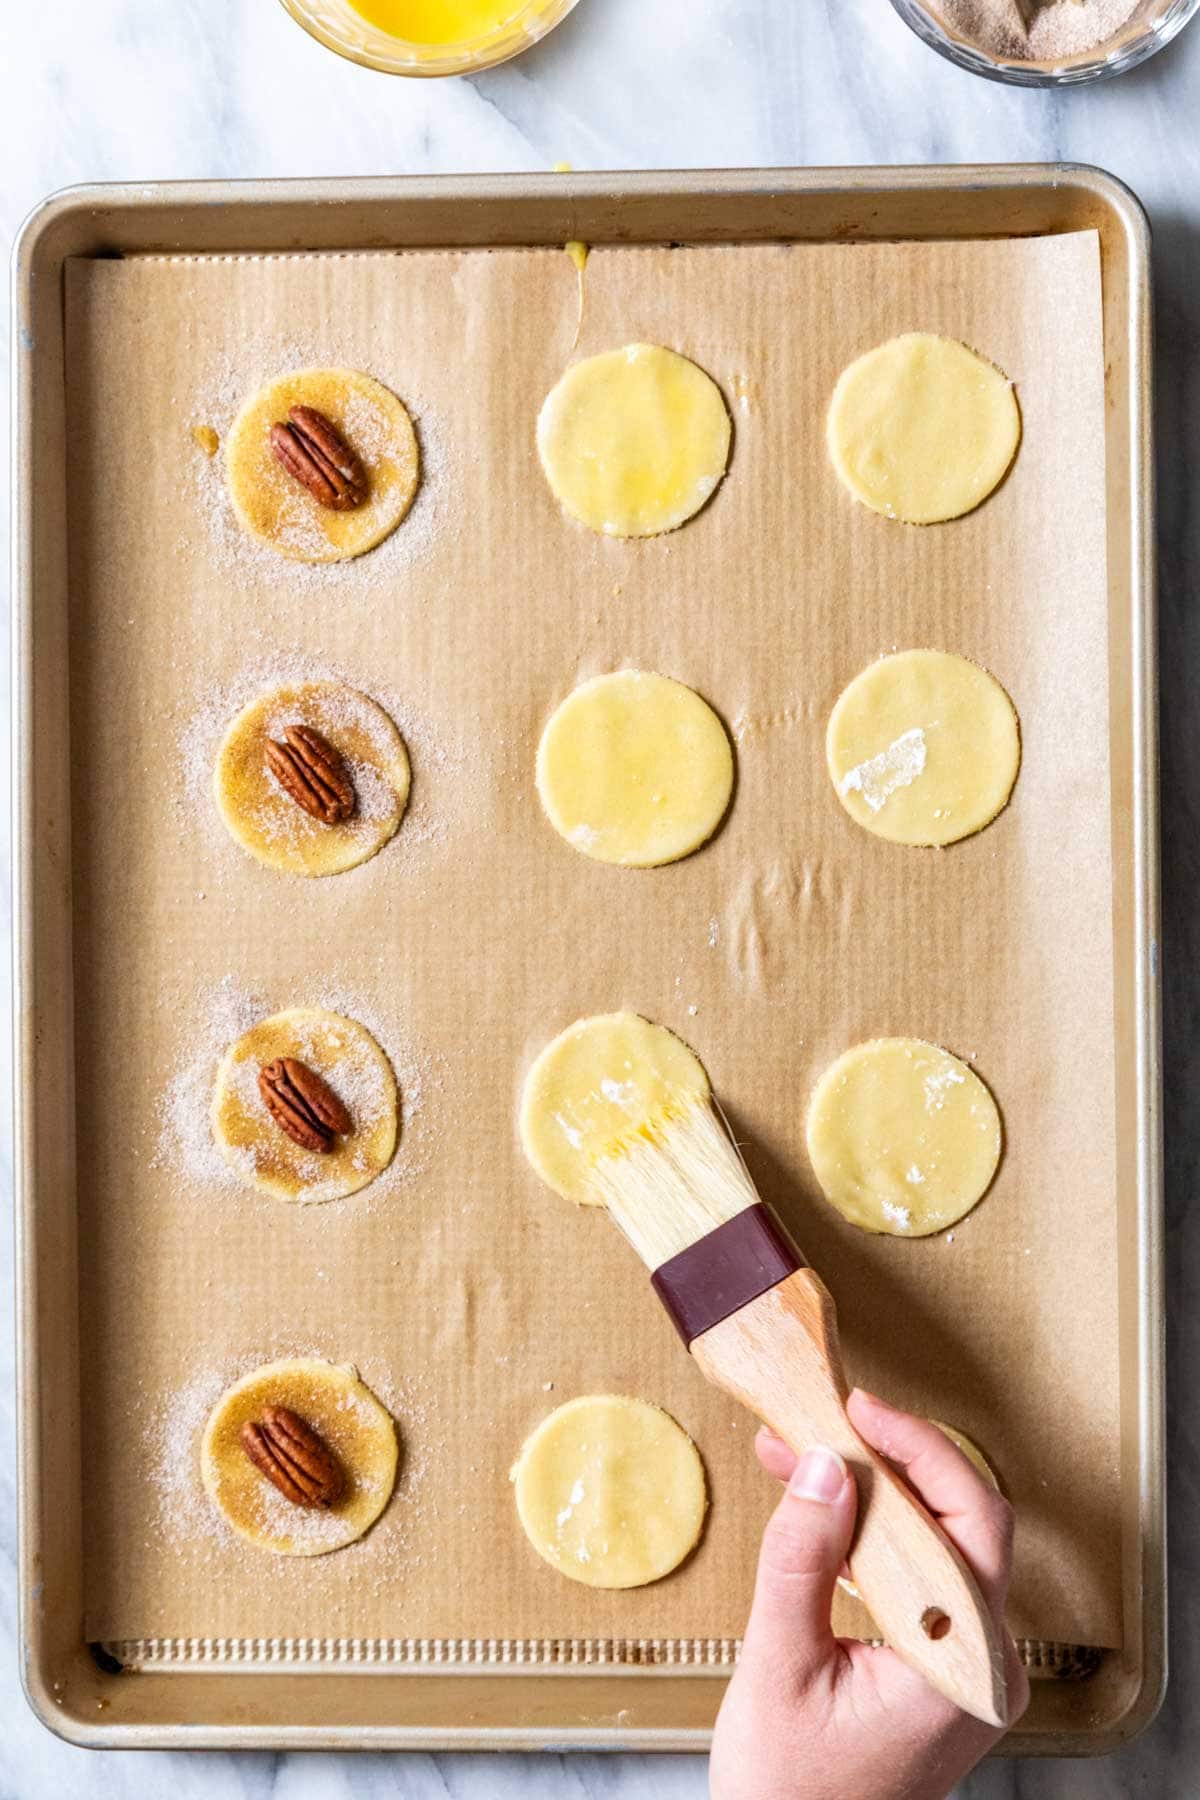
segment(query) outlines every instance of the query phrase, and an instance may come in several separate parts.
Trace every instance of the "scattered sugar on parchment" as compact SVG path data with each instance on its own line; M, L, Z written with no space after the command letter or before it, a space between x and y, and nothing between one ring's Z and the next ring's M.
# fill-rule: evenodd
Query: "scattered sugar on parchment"
M270 652L249 660L232 680L212 687L178 729L180 781L175 802L176 827L181 839L193 840L199 827L219 875L244 861L249 854L228 835L218 812L212 787L217 754L229 724L247 705L272 689L298 689L311 682L338 683L348 691L342 696L322 698L328 730L344 714L345 725L362 733L381 758L391 747L374 709L361 704L361 694L374 701L400 731L413 769L409 801L395 837L374 857L357 868L330 878L342 882L376 878L381 866L393 874L399 864L408 878L424 852L446 845L454 831L465 828L468 811L480 803L485 782L484 750L461 733L438 732L404 697L346 670L301 655ZM391 808L391 793L370 764L349 758L365 829ZM301 809L291 804L256 820L273 837L298 839L317 828ZM287 724L297 722L297 707L285 702L266 719L268 735L279 737ZM273 879L307 880L304 876L282 877L274 871Z
M839 786L843 795L859 791L872 812L879 812L894 793L916 781L925 769L927 752L924 729L917 727L904 733L875 756L850 769L841 779Z
M151 1479L155 1491L157 1523L165 1538L174 1545L205 1546L221 1540L232 1543L236 1537L216 1512L203 1489L200 1473L200 1445L205 1423L223 1392L264 1357L232 1369L209 1369L196 1374L155 1413L145 1433Z
M204 1491L200 1462L202 1434L212 1409L232 1384L262 1365L285 1358L344 1359L328 1347L274 1340L256 1345L254 1352L201 1369L148 1413L141 1430L154 1498L154 1521L162 1541L180 1562L197 1568L235 1558L239 1576L270 1592L303 1581L307 1589L342 1583L351 1565L356 1589L372 1586L363 1569L363 1559L377 1568L375 1592L383 1591L385 1562L403 1560L411 1547L413 1522L430 1505L422 1490L446 1443L439 1425L437 1396L406 1377L398 1380L369 1364L360 1369L361 1378L396 1422L399 1456L395 1493L376 1525L360 1541L317 1562L272 1554L243 1540L232 1529ZM330 1516L293 1507L264 1480L261 1499L263 1520L269 1530L318 1538L334 1524ZM345 1405L363 1406L358 1396L346 1396Z
M257 1021L289 1005L321 1008L353 1019L366 1027L385 1051L395 1074L399 1097L400 1131L396 1152L388 1168L358 1193L339 1199L321 1194L322 1158L312 1157L313 1186L308 1191L316 1220L356 1207L369 1211L424 1173L438 1134L446 1083L445 1061L420 1049L402 1021L386 1014L357 991L308 986L274 1004L240 988L228 977L194 997L181 1036L180 1062L168 1078L159 1105L159 1132L151 1166L168 1170L203 1204L216 1190L224 1199L268 1208L289 1204L250 1186L254 1153L248 1149L227 1157L213 1139L210 1111L217 1069L225 1050ZM377 1071L365 1059L349 1058L338 1068L337 1087L354 1117L369 1124L378 1117L383 1091ZM256 1066L248 1059L237 1066L233 1081L246 1106L261 1107Z

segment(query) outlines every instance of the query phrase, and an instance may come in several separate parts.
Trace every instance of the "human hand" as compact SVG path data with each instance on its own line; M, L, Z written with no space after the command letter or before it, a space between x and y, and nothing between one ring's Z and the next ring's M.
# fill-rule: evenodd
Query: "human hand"
M765 1428L757 1436L755 1450L766 1471L789 1484L764 1533L753 1602L740 1660L717 1719L710 1765L711 1800L941 1800L1003 1733L956 1708L888 1649L834 1638L829 1620L833 1590L851 1540L857 1504L855 1483L836 1451L814 1446L801 1459ZM860 1437L898 1468L967 1563L1005 1638L1010 1724L1028 1704L1028 1681L1002 1620L1012 1561L1013 1510L937 1427L855 1388L846 1410Z

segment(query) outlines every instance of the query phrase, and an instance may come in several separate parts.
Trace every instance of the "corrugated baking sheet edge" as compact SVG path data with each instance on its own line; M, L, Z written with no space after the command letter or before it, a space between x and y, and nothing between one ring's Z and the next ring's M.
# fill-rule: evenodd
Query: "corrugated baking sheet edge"
M181 1638L177 1637L105 1641L97 1647L127 1671L194 1671L253 1667L256 1671L345 1668L393 1673L418 1668L422 1673L536 1668L543 1673L586 1666L593 1672L684 1668L725 1673L736 1665L741 1651L741 1639L579 1639ZM1075 1679L1094 1672L1103 1653L1087 1647L1025 1638L1017 1640L1018 1653L1031 1676Z

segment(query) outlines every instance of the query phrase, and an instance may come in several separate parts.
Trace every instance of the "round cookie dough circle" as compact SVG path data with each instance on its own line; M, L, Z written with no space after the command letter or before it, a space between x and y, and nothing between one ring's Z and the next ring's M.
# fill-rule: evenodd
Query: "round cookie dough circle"
M992 364L956 340L928 333L908 333L883 343L851 363L837 380L827 419L827 444L836 472L855 498L876 512L911 524L929 524L956 518L975 509L1000 483L1015 456L1021 433L1020 411L1010 381Z
M313 368L285 373L268 382L246 400L228 432L225 454L228 489L237 516L246 530L286 558L311 563L328 563L351 559L375 547L394 530L409 510L419 482L419 450L411 419L401 400L372 376L347 368ZM368 478L368 495L362 504L343 513L323 506L278 462L270 442L271 425L287 422L290 407L305 404L324 414L358 455Z
M733 785L733 754L726 731L717 715L693 690L665 676L626 669L585 681L559 705L544 729L537 754L536 781L540 801L552 825L571 846L599 862L645 868L670 863L694 851L714 833L727 809Z
M410 765L403 739L391 719L374 701L352 687L330 680L312 680L277 686L248 704L230 723L219 749L214 771L214 792L219 813L231 836L260 862L279 871L307 877L342 873L370 859L396 833L406 807L410 788ZM356 810L347 820L331 825L311 816L289 796L266 767L264 752L267 739L279 741L290 724L313 727L342 756L355 788Z
M1021 749L1018 719L1007 693L991 675L963 657L935 650L907 650L882 658L855 676L833 707L826 734L826 763L840 802L852 818L866 830L889 841L918 846L944 846L979 831L996 817L1009 800L1019 769Z
M565 510L589 529L618 537L647 537L677 529L705 505L725 473L731 441L730 418L718 386L699 366L677 353L658 346L636 343L582 360L568 368L544 401L537 423L537 447L547 481Z
M995 1472L977 1444L963 1432L941 1421L929 1421L964 1454L976 1470L993 1489L1000 1493L1000 1484Z
M233 1530L260 1548L285 1556L315 1556L339 1549L361 1537L380 1515L392 1494L399 1457L394 1421L350 1365L338 1365L311 1357L278 1361L259 1367L230 1387L213 1408L204 1431L201 1450L202 1481L209 1497ZM337 1457L346 1483L341 1497L331 1508L307 1508L292 1503L261 1474L243 1450L239 1436L243 1424L259 1420L268 1405L286 1406L314 1428Z
M523 1151L539 1176L560 1195L583 1204L603 1204L601 1197L589 1190L591 1166L650 1120L662 1117L681 1105L708 1098L707 1074L693 1052L672 1032L628 1011L579 1020L546 1046L531 1067L524 1083L519 1122Z
M397 1143L399 1106L395 1077L389 1059L370 1032L358 1022L324 1009L296 1008L267 1017L250 1028L226 1050L218 1069L211 1109L212 1130L218 1147L244 1183L270 1195L300 1203L320 1203L351 1195L375 1179L390 1163ZM294 1056L323 1077L349 1110L354 1130L324 1155L303 1149L278 1126L264 1104L257 1084L260 1068L281 1056Z
M991 1185L1000 1157L1002 1138L1000 1115L989 1089L964 1062L935 1045L912 1037L867 1041L848 1050L824 1072L813 1093L806 1121L809 1157L825 1197L851 1223L867 1231L908 1237L929 1235L952 1225L970 1211Z
M666 1576L684 1560L700 1538L707 1502L704 1468L692 1440L668 1414L639 1398L607 1395L580 1397L558 1408L529 1436L512 1471L518 1516L533 1549L561 1574L589 1586L614 1589L645 1585Z

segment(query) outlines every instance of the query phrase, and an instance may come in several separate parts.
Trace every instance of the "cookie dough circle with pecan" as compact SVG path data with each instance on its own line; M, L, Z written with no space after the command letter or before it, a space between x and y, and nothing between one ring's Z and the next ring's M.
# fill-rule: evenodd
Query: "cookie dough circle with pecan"
M395 834L405 810L410 788L410 764L402 737L387 713L366 695L345 684L329 680L313 680L276 686L250 703L232 721L221 744L213 774L217 808L232 837L262 864L286 873L313 877L340 873L367 861ZM354 807L349 817L330 823L304 809L269 766L270 745L286 746L288 730L298 727L314 732L337 754L354 790Z
M323 1009L297 1008L272 1015L256 1023L226 1050L218 1069L211 1111L213 1135L223 1155L247 1186L298 1204L326 1202L353 1194L374 1180L392 1162L399 1131L398 1091L390 1061L372 1034L359 1022ZM297 1142L276 1122L263 1097L259 1080L261 1071L283 1058L293 1058L320 1076L350 1115L351 1131L334 1137L329 1151L310 1150Z
M268 382L245 402L229 430L226 443L226 471L231 502L244 529L287 558L310 563L328 563L350 559L375 547L395 529L410 508L419 480L419 450L413 425L404 404L375 378L349 368L314 368L286 373ZM367 496L361 504L342 511L321 504L277 458L270 437L272 425L288 423L291 407L306 406L324 415L359 459L366 476Z
M230 1387L213 1408L204 1430L201 1449L201 1475L208 1496L234 1531L260 1548L285 1556L317 1556L344 1547L362 1536L382 1513L394 1489L398 1458L397 1434L392 1417L351 1367L314 1358L280 1360L257 1368ZM342 1478L341 1492L331 1506L314 1508L292 1502L257 1468L244 1449L241 1434L244 1425L261 1422L266 1408L285 1407L319 1436L335 1460Z

